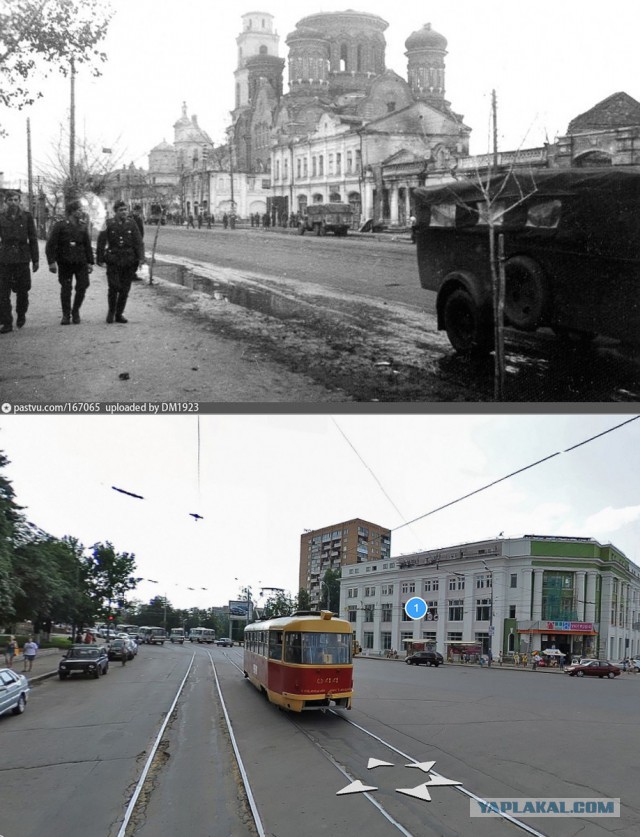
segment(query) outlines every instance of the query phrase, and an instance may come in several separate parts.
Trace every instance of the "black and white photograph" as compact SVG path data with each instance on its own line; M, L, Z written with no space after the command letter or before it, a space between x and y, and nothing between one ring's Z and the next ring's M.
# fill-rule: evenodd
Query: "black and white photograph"
M637 403L640 391L640 212L640 64L636 36L640 15L635 0L605 8L594 0L526 3L501 0L418 3L369 0L351 8L337 0L309 4L147 0L6 0L0 4L0 398L7 412L20 405L133 403L332 405L366 403Z

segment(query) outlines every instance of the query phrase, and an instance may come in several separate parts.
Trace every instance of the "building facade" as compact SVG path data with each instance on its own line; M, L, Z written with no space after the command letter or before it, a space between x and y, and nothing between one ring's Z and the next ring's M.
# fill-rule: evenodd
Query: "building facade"
M640 569L612 545L585 538L526 535L520 538L480 541L386 559L369 560L342 567L340 615L353 623L354 635L365 653L379 655L391 650L404 651L409 643L421 643L453 658L464 651L509 655L556 648L566 654L600 657L614 661L640 654ZM429 608L424 619L412 621L403 610L406 602L414 596L424 599Z
M305 589L309 593L312 606L317 606L321 597L324 574L328 570L338 570L354 565L359 565L370 560L388 560L390 555L391 541L390 529L358 518L318 529L305 531L300 538L299 589Z

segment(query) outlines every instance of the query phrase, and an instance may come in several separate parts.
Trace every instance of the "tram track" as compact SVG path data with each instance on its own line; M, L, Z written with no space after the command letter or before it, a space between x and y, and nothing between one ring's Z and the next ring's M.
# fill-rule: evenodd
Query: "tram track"
M344 757L332 751L330 735L324 735L325 731L318 724L311 728L294 713L283 713L291 725L351 784L359 780L355 770L349 768ZM348 718L344 712L333 709L320 710L321 715L328 715L345 723L359 734L364 736L390 752L406 761L406 765L420 766L423 761L399 749L393 744L372 731ZM364 791L358 795L366 799L391 826L406 837L418 837L418 834L425 834L424 827L431 818L428 808L424 810L425 820L420 831L411 831L401 821L401 817L389 810L371 793ZM519 833L523 833L536 837L548 837L544 833L506 812L497 812L505 825L514 827ZM474 800L483 805L489 805L490 801L461 784L451 786L454 790L470 800ZM461 832L452 830L436 818L430 824L434 830L428 833L452 834ZM494 834L497 824L495 820L475 820L474 833L481 834L481 821L491 829L486 834ZM226 651L224 657L244 677L243 668ZM446 780L446 777L431 768L428 773L428 779ZM224 706L224 700L215 669L215 663L211 657L211 662L221 702ZM233 731L229 721L229 734L233 736ZM305 713L305 722L311 713ZM246 773L241 769L244 777ZM248 793L252 793L249 786ZM234 739L234 752L236 747Z

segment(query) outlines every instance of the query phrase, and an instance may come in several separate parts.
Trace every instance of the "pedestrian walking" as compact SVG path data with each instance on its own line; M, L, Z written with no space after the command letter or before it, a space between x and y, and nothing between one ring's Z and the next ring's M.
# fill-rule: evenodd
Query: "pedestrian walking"
M227 214L226 211L223 215L222 219L223 229L227 229L229 221L229 219Z
M100 232L97 241L97 265L106 264L107 268L108 294L108 306L107 323L128 323L123 315L131 285L139 264L145 264L144 246L136 223L128 217L125 202L120 200L114 204L115 217L107 220L105 229Z
M24 645L23 650L24 667L23 672L31 671L38 649L38 645L34 642L32 637L30 635Z
M515 653L513 657L514 665L515 667L519 667L520 663L520 657L518 653Z
M13 661L17 653L18 647L15 636L10 635L6 643L4 651L5 661L5 665L9 668L13 668Z
M202 228L203 220L202 213L198 213L198 219L197 223L198 225L198 229L200 229Z
M20 208L20 195L16 190L6 194L7 208L0 215L0 335L13 331L13 318L11 302L11 293L16 293L16 327L21 328L25 325L31 286L30 261L34 274L39 268L39 253L36 229L32 214Z
M45 252L50 272L58 275L62 313L61 325L80 324L80 309L90 283L89 276L93 270L94 258L89 232L85 222L81 201L70 201L66 208L66 219L56 222L52 228L45 247ZM75 277L75 292L72 305L73 281Z
M194 216L191 213L188 215L187 228L195 228L194 220Z
M207 214L207 229L211 229L212 227L212 216L209 214Z

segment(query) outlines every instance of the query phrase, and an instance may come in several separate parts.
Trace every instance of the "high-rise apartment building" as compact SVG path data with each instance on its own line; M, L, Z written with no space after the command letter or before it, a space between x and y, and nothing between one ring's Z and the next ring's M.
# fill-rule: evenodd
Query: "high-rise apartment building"
M299 587L309 592L312 604L318 604L321 596L321 583L327 570L337 570L346 565L356 564L375 559L388 559L390 555L391 533L389 529L373 523L357 518L345 522L334 524L315 530L308 530L301 535L300 552Z

